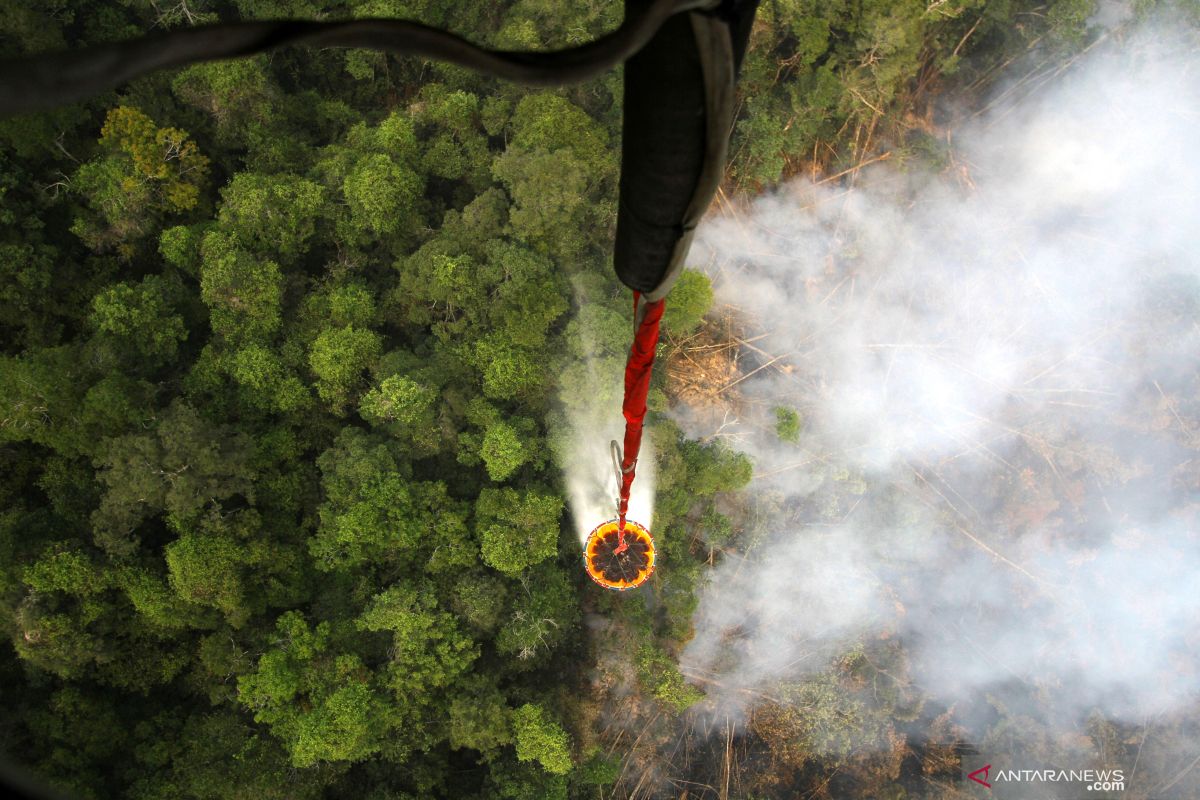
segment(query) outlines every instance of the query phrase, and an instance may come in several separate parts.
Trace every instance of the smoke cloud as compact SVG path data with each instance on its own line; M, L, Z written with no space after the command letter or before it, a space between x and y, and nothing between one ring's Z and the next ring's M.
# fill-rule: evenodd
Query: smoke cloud
M915 684L946 704L957 704L969 729L972 704L1006 686L1037 694L1064 725L1094 711L1126 719L1167 712L1194 701L1200 685L1200 525L1200 385L1200 72L1195 41L1159 30L1107 42L1017 102L998 101L941 142L939 172L906 167L901 154L857 173L849 184L792 182L740 213L712 218L701 229L692 259L707 265L721 307L744 323L765 367L738 385L737 425L694 408L679 408L680 423L695 437L720 433L754 458L756 470L741 553L728 553L704 590L680 669L707 681L710 700L726 713L746 712L772 687L821 671L849 642L896 636L905 644ZM775 435L775 408L798 411L804 428L795 445Z

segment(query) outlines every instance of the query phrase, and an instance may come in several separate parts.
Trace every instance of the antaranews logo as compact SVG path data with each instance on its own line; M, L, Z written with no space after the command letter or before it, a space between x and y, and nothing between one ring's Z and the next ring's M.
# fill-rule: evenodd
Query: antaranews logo
M1058 796L1062 790L1080 790L1084 792L1116 792L1125 790L1125 777L1122 769L1067 769L1049 768L1027 769L1007 768L977 757L963 760L964 778L987 789L997 798L1010 797L1028 797L1028 791L1033 790L1039 795L1049 791L1049 796ZM982 762L982 766L971 769Z

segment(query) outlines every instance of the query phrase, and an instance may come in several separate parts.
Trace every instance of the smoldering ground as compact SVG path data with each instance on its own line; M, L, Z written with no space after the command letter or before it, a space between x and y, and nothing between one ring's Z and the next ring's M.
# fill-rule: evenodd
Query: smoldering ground
M720 434L756 461L742 540L711 573L679 666L709 693L699 711L743 719L781 686L803 682L863 642L901 641L912 683L943 707L952 707L970 736L985 737L999 707L1015 704L1056 730L1067 730L1091 715L1138 721L1188 708L1200 688L1200 524L1200 383L1200 63L1194 38L1162 27L1115 33L1068 68L1005 96L937 141L937 169L917 166L900 154L835 183L791 182L741 212L707 219L692 253L713 279L718 313L733 313L756 339L764 369L739 384L741 417ZM798 443L782 442L774 431L775 408L795 409L804 423ZM718 426L697 409L680 407L677 415L692 436L711 436Z

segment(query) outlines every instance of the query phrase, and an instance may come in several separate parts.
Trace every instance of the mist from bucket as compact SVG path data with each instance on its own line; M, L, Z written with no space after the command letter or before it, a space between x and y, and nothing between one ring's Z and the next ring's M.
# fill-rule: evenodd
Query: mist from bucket
M553 424L552 444L556 461L564 473L573 523L581 546L595 527L617 516L617 499L619 492L610 441L623 442L625 421L622 414L624 371L633 335L633 323L629 312L609 307L577 292L578 315L568 326L566 334L569 359L561 371L559 396L562 410ZM644 432L627 518L639 522L651 531L655 480L655 464L652 427L648 424Z
M616 507L618 488L609 445L611 440L621 441L624 431L623 419L618 416L619 421L576 421L577 438L573 443L567 477L569 500L576 530L581 544L585 542L589 533L598 525L617 516ZM648 430L643 439L634 483L632 487L627 519L636 521L651 529L654 492L654 452L650 434Z

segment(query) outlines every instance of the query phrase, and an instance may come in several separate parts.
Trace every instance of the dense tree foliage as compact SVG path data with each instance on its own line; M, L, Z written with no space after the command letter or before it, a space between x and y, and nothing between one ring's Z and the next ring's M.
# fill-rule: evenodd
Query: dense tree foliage
M154 74L77 106L0 122L0 623L10 644L0 647L0 748L79 797L299 798L338 797L568 798L614 784L621 772L590 731L589 670L599 656L581 624L585 610L610 617L628 683L672 716L701 696L674 667L673 650L687 637L701 565L731 528L717 499L750 480L750 461L719 444L690 441L664 417L653 421L660 479L654 526L661 550L658 578L633 597L602 596L582 577L559 469L567 409L589 402L616 409L618 384L585 393L589 375L619 372L629 335L628 296L610 275L620 127L620 71L575 88L535 91L498 83L454 67L356 50L300 49ZM1032 2L765 2L747 62L729 187L767 185L812 156L821 163L863 154L914 93L956 70L971 81L1048 30L1056 42L1080 37L1088 0L1055 0L1026 27L1011 29L1012 16ZM92 44L219 19L409 17L509 49L580 43L619 24L620 2L367 0L0 0L0 55ZM801 764L812 740L837 744L840 726L866 712L823 682L789 689L819 716L762 720L794 741L777 756ZM706 278L685 273L663 321L668 338L692 334L713 300ZM794 441L803 423L791 409L779 409L779 436ZM651 404L663 410L660 373ZM863 718L885 737L890 722Z

